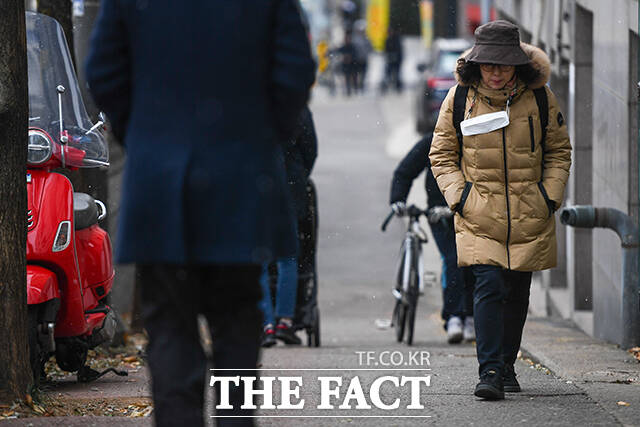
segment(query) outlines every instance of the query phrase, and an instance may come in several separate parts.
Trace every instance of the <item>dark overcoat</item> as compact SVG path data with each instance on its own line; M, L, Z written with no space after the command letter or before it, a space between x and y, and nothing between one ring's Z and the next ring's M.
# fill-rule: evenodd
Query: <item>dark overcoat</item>
M305 217L308 212L307 199L307 186L318 152L317 138L312 114L309 108L304 108L298 120L298 126L295 136L285 145L284 154L288 186L290 191L298 220Z
M195 264L210 263L254 263L295 253L296 241L293 229L293 212L287 192L281 142L291 137L299 113L307 100L315 69L296 0L192 0L184 3L167 0L103 0L87 62L87 79L96 102L109 118L115 135L125 143L127 153L116 251L118 262Z

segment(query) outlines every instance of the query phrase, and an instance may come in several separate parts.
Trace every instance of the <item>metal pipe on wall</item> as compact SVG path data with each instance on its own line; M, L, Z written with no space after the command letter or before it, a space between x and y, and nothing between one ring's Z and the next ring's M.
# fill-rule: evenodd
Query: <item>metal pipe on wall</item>
M561 222L566 225L582 228L606 228L614 231L620 236L623 255L622 272L622 285L621 301L622 315L621 319L622 335L620 345L625 348L629 348L640 345L640 299L639 278L640 231L634 220L624 212L611 208L596 208L592 206L574 206L562 209L561 214Z

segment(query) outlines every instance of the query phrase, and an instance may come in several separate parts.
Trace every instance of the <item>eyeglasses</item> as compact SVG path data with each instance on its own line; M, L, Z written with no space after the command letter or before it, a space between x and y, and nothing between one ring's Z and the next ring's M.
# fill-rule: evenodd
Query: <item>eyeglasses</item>
M492 72L496 69L497 69L501 72L505 72L510 71L515 67L512 65L505 65L495 64L481 63L479 65L482 71L488 72Z

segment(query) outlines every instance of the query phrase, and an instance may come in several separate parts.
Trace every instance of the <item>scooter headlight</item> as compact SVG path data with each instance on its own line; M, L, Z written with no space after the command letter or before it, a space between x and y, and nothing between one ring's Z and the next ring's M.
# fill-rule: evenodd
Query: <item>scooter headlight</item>
M50 138L45 132L38 129L30 129L28 135L28 153L27 162L31 165L39 165L44 163L49 160L52 154L52 143Z

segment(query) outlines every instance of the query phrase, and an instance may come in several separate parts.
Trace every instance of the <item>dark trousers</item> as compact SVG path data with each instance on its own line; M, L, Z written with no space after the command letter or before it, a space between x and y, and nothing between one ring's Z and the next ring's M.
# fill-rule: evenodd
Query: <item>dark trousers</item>
M495 266L485 265L474 265L470 268L475 277L474 302L474 318L475 322L477 355L480 375L491 369L501 373L505 365L514 365L521 342L523 328L526 320L528 308L532 273L507 270Z
M351 94L357 92L357 69L355 65L351 64L344 64L343 67L343 71L345 78L345 92L347 96L351 96Z
M214 367L220 369L235 369L231 371L215 371L215 376L255 376L256 372L241 370L257 368L262 316L257 305L261 295L259 280L261 269L260 265L233 265L177 266L158 264L138 266L142 288L142 313L144 324L149 336L147 351L148 364L151 372L155 422L157 426L202 426L205 384L209 387L209 378L206 358L201 345L197 320L198 314L204 314L210 326L214 350L213 359ZM235 410L217 411L216 415L251 415L252 411L238 409L244 400L243 388L231 386L229 401ZM254 426L251 418L217 418L218 426Z
M465 316L473 316L473 290L474 286L472 274L466 269L459 268L457 264L457 254L454 227L452 221L440 221L433 224L429 224L435 241L443 260L443 272L442 276L443 296L442 318L446 321L453 316L457 316L464 320Z
M400 92L403 86L401 78L401 62L394 61L387 63L385 71L385 88L392 87L396 89L396 91Z

